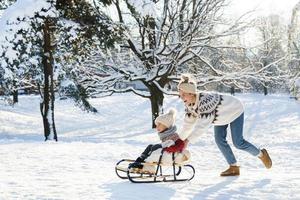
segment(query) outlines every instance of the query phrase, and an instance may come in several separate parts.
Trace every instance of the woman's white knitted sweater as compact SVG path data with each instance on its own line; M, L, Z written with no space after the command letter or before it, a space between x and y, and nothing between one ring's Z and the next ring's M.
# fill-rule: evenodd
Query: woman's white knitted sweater
M196 100L195 104L186 106L184 122L181 130L179 135L182 140L188 139L192 143L194 143L198 137L206 131L210 124L217 125L225 125L230 123L242 114L244 110L241 102L236 98L232 96L218 94L216 93L205 93L201 92L196 94Z

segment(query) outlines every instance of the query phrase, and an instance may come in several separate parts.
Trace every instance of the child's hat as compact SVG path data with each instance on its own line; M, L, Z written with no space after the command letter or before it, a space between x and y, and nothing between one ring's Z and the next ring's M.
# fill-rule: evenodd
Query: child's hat
M189 74L182 74L181 77L181 79L177 86L178 90L182 90L183 92L188 93L196 94L197 90L197 84L194 78Z
M159 122L160 123L164 125L168 128L169 128L174 125L175 120L177 111L175 110L177 109L171 108L168 112L168 113L160 115L156 118L155 122L156 126Z

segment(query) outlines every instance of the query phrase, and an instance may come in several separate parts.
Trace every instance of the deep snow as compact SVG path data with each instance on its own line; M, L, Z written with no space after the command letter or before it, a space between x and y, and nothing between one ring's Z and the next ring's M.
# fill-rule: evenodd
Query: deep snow
M241 175L237 177L219 177L219 173L227 167L224 159L215 145L211 127L199 140L196 144L188 146L192 156L191 164L196 168L196 176L192 181L180 183L136 184L120 179L115 175L114 168L116 162L123 158L134 158L150 143L159 142L155 130L151 130L150 101L130 94L125 94L90 100L100 112L96 114L86 113L73 106L73 102L69 100L56 100L56 123L60 142L43 142L43 134L42 119L39 112L39 98L35 96L21 96L19 104L13 107L0 103L0 199L122 199L181 199L273 199L300 199L300 103L284 95L263 96L258 94L250 94L236 95L245 104L245 138L260 147L267 148L273 160L273 168L269 170L265 169L259 159L245 152L233 149L241 167ZM167 97L165 103L165 109L173 107L178 109L177 121L180 128L184 108L180 101L177 97ZM229 133L228 142L232 145Z

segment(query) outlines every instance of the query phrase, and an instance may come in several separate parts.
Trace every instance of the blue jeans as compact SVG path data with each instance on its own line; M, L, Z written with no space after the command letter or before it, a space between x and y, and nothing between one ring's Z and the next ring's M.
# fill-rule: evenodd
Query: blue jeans
M243 150L248 152L254 156L258 156L260 152L260 150L252 144L247 141L243 138L243 131L244 117L244 113L242 113L239 117L232 122L230 124L231 134L233 143L236 148L239 149ZM215 142L225 158L228 164L234 164L237 162L235 157L226 139L227 134L227 130L228 124L226 125L218 126L214 126L214 130Z

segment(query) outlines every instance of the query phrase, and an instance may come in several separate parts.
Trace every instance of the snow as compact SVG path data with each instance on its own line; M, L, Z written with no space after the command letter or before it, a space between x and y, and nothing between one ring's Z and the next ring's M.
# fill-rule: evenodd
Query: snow
M54 17L55 13L53 9L48 9L52 6L47 1L43 0L18 0L17 2L13 4L2 13L0 20L0 41L5 40L5 37L9 37L8 41L9 40L13 39L14 35L17 31L22 29L26 30L31 28L29 23L25 22L18 22L18 19L22 20L26 18L32 18L37 12L42 16L50 16ZM49 10L46 12L41 12L42 8L43 9Z
M300 122L300 104L284 95L270 96L264 96L256 94L250 94L236 95L245 104L245 138L255 144L268 150L273 160L273 168L269 170L265 169L259 159L255 158L245 152L233 148L241 167L241 175L237 177L219 177L219 173L227 167L224 159L214 143L212 129L202 136L196 144L189 146L192 156L191 164L196 168L196 176L191 182L147 184L135 184L120 179L115 175L114 168L117 161L123 158L135 158L150 143L158 142L157 133L151 129L150 101L131 94L122 94L103 98L91 99L91 103L98 109L98 114L85 113L79 108L74 107L72 100L57 100L55 117L59 141L44 142L42 120L39 109L39 96L20 96L20 103L11 108L0 101L0 199L126 199L130 200L139 199L237 199L300 199ZM185 110L178 97L166 97L165 104L165 111L174 106L178 111L177 116L177 123L179 127L182 122L180 118ZM233 146L229 134L229 143Z
M50 11L38 13L40 14L44 14L44 16L50 16L54 17L56 13L52 11L54 10L48 10L51 6L52 5L45 0L17 0L17 2L13 4L7 9L3 12L1 21L0 25L4 24L5 26L6 22L12 23L10 22L15 22L19 17L19 19L28 18L32 18L37 13L35 12L39 12L43 9L45 9Z
M141 16L156 16L156 6L154 2L150 0L128 0L128 3L134 7Z
M297 78L295 81L295 86L299 88L300 88L300 78Z
M17 35L17 32L20 30L26 31L31 29L30 18L32 18L38 13L40 17L44 16L55 17L57 14L54 8L45 0L18 0L10 6L1 14L0 23L0 55L4 54L8 59L8 62L12 64L14 60L18 60L18 51L14 49L14 42L19 42L19 40L22 40L22 37ZM33 44L28 43L29 48Z
M61 83L61 85L63 88L66 87L76 87L75 83L72 81L68 79L64 79Z

